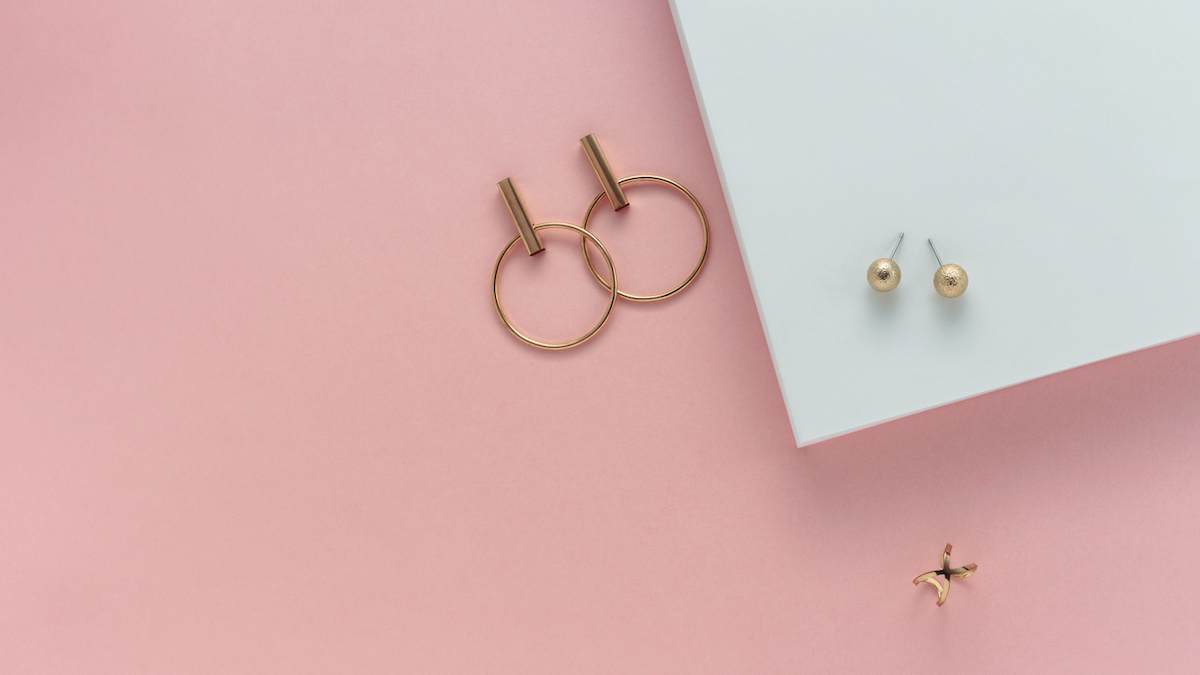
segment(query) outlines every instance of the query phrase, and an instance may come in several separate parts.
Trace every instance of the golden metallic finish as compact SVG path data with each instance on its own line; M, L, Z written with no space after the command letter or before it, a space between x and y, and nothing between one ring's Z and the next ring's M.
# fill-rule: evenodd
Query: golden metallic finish
M589 134L580 141L601 185L608 197L613 210L620 210L629 204L620 185L599 144L595 134Z
M941 606L948 596L951 578L966 579L973 575L977 569L977 565L973 563L957 568L950 568L949 563L952 547L948 543L944 550L942 558L942 569L933 571L920 575L913 580L914 585L918 585L923 582L933 585L937 590L938 595L937 606ZM937 579L938 575L944 577L944 584Z
M502 308L498 290L498 278L502 264L507 254L522 237L518 236L508 243L498 258L493 273L493 295L495 307L503 323L517 338L532 346L548 350L561 350L575 347L587 341L603 327L611 315L617 296L615 290L610 289L610 300L603 316L597 324L581 337L565 343L548 343L539 341L528 336L515 327ZM599 249L604 257L612 279L616 280L616 271L610 254L600 241L591 233L576 225L559 222L546 222L531 227L531 232L535 237L538 230L550 228L570 230L579 233L584 241L589 241Z
M867 278L870 285L874 290L881 292L889 292L897 287L901 279L901 271L899 265L891 259L881 258L871 263L867 272Z
M964 269L956 264L945 264L940 267L935 274L933 283L938 293L946 298L957 298L964 293L968 285L968 277Z
M617 291L618 295L627 300L639 302L651 302L665 299L685 289L695 278L705 263L709 248L710 240L709 223L701 203L687 188L668 178L651 175L639 175L621 179L618 183L622 185L629 183L650 182L667 185L677 190L691 201L699 216L704 239L702 254L692 271L680 284L665 292L649 295L638 295ZM594 277L608 290L615 286L615 279L611 288L594 267L586 242L581 242L585 260ZM586 212L582 226L586 231L593 213L600 200L606 196L606 192L601 192L593 199Z
M528 215L522 203L511 178L506 178L497 184L512 218L529 254L534 255L544 250L531 219Z

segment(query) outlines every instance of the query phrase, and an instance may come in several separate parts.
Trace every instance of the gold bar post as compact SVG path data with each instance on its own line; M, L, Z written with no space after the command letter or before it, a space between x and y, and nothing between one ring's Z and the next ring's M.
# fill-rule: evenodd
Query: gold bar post
M529 255L534 255L541 252L544 248L522 203L511 178L506 178L499 182L498 186L520 236L522 238Z
M626 207L629 203L599 144L595 134L590 134L580 140L580 141L614 211Z

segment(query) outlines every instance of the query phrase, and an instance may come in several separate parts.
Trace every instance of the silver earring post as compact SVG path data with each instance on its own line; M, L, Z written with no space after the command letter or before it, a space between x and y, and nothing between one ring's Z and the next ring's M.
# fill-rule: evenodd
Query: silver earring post
M931 239L926 239L938 263L939 267L942 267L943 265L942 261Z

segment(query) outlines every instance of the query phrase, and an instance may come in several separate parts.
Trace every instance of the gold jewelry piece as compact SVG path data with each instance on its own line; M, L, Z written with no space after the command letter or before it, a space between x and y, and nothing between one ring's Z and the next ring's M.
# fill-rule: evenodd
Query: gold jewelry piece
M496 310L505 326L519 339L532 346L549 350L560 350L572 348L586 342L603 327L611 315L617 296L615 289L616 271L610 254L600 241L593 234L578 226L562 222L549 222L533 225L510 178L506 178L498 184L503 197L519 233L502 251L495 264L493 275L493 296ZM597 324L582 336L565 343L546 343L527 336L515 327L503 310L498 291L498 277L505 257L518 241L523 240L530 256L545 251L537 232L548 228L569 230L580 234L583 241L592 243L601 251L615 285L610 291L610 299L603 316Z
M632 183L649 182L667 185L677 190L690 200L699 216L704 238L703 251L693 270L680 284L665 292L649 295L636 295L617 290L617 294L628 301L651 302L665 299L685 289L696 277L705 263L710 243L709 223L701 203L687 188L671 179L654 175L637 175L617 180L594 134L589 134L580 141L603 188L602 192L593 199L583 219L582 228L587 230L593 212L600 200L606 196L615 211L629 205L621 186ZM610 283L601 276L594 266L585 240L581 242L585 260L593 275L606 289L610 289ZM615 278L611 284L615 289Z
M957 568L950 568L949 563L952 547L948 543L944 550L942 558L942 569L929 572L918 576L913 581L914 585L918 585L923 582L933 585L937 590L938 595L937 606L941 606L948 596L951 578L965 579L973 575L977 569L977 565L973 563ZM944 585L937 579L938 575L944 577Z
M951 298L956 298L962 295L967 288L969 280L965 271L962 267L956 264L943 264L931 239L928 242L940 267L934 275L934 286L938 293L944 297Z
M867 272L867 278L870 285L874 290L881 292L889 292L897 287L901 279L901 269L893 259L905 234L901 232L896 243L888 257L878 259L871 263Z

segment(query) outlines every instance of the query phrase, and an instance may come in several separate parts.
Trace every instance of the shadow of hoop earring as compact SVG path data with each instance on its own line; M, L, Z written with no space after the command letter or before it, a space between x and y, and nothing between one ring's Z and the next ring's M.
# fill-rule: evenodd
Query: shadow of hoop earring
M493 275L493 296L495 307L501 320L511 333L526 344L545 350L562 350L579 346L595 335L607 322L615 305L617 294L615 287L610 290L610 298L604 314L598 323L582 336L568 342L560 343L548 343L537 340L521 332L506 315L501 304L498 288L498 278L504 259L522 237L517 235L502 251L495 264ZM596 236L581 227L572 224L560 222L546 222L532 227L533 233L545 229L562 229L580 233L586 252L586 243L591 241L601 252L614 281L616 277L615 267L608 251Z
M666 292L649 295L637 295L617 290L616 294L627 300L637 302L653 302L668 298L684 290L696 277L705 263L709 249L710 239L709 223L701 203L686 187L668 178L654 175L635 175L616 181L619 186L631 183L651 182L668 186L675 189L689 199L699 216L704 240L701 256L689 275L679 284ZM612 290L617 286L614 277L612 285L602 277L594 265L585 239L581 243L585 261L594 278L608 290ZM591 218L596 207L607 195L607 191L602 191L591 202L582 223L582 228L586 233Z

